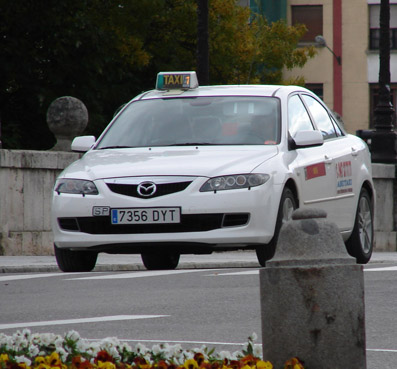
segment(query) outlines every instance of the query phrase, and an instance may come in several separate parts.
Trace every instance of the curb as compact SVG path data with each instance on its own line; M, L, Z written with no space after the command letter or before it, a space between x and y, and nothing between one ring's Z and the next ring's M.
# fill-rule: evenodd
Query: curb
M176 269L178 270L185 269L213 269L236 268L257 268L261 266L256 262L250 262L226 261L221 263L196 263L190 262L180 263ZM41 265L37 266L33 265L24 265L20 266L0 266L0 273L53 273L62 272L57 265ZM98 264L92 272L104 272L147 271L143 264L131 263L133 264Z

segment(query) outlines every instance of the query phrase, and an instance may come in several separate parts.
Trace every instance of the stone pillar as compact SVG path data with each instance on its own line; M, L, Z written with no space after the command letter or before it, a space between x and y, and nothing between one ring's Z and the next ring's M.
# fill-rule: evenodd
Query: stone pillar
M327 221L325 211L312 209L302 210L294 211L293 220L282 226L275 256L260 271L260 281L263 358L272 362L275 368L283 367L284 361L297 356L309 369L333 369L337 368L366 369L364 283L362 266L355 263L355 259L348 255L343 241L335 224Z
M69 96L61 97L53 101L49 107L47 113L47 123L50 129L57 139L57 144L50 150L57 151L71 151L71 143L74 138L82 134L88 123L88 111L84 104L76 98Z

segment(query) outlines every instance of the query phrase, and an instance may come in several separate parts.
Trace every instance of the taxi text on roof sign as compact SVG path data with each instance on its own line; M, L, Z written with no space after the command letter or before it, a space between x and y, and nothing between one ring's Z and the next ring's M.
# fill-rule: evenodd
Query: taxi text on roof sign
M198 87L198 81L196 73L197 72L191 71L187 72L162 72L158 73L157 78L156 85L156 89L162 90L183 89L193 89Z

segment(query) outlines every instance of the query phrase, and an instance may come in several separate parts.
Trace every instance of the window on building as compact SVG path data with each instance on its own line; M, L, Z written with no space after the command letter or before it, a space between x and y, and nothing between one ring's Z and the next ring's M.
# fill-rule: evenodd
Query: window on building
M379 23L380 13L380 5L369 5L369 26L370 30L369 35L370 38L369 43L369 48L372 50L379 50L380 32L380 27ZM390 4L390 49L397 49L397 4Z
M305 24L308 30L306 34L302 38L300 41L305 42L314 42L316 35L323 35L323 10L322 5L295 5L291 7L291 17L292 25L301 24Z
M306 82L305 87L314 93L323 100L323 94L324 96L323 89L323 84L321 83L307 83Z
M378 84L370 84L370 128L374 128L375 120L375 109L378 103L379 99L379 89ZM393 104L393 108L397 110L397 84L391 84L390 86L391 98L391 103ZM396 126L396 113L395 113L393 118L394 126Z

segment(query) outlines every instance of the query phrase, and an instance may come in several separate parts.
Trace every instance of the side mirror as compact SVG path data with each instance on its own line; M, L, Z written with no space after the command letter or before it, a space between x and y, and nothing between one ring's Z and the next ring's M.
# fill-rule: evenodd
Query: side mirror
M77 152L87 152L94 145L95 141L95 137L93 136L78 136L73 139L71 146L71 150Z
M305 148L308 147L320 146L324 143L324 139L322 134L320 131L314 130L303 130L301 131L297 131L295 135L291 140L291 149Z

